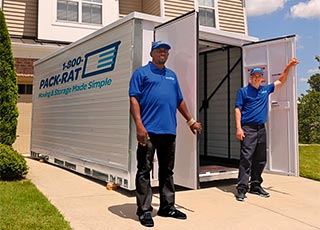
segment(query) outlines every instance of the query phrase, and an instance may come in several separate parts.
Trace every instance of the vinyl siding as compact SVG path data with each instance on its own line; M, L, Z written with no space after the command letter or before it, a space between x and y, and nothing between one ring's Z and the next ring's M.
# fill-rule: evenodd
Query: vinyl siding
M28 37L37 37L37 29L38 7L38 0L3 0L3 11L5 16L8 29L10 35L14 35Z
M143 12L149 14L155 15L156 16L160 16L160 1L158 0L143 0Z
M174 18L179 16L190 11L194 10L194 0L165 0L164 5L165 11L164 9L165 17L170 18Z
M120 17L123 17L127 15L132 12L136 11L138 12L142 12L142 1L140 0L119 0L119 5Z
M246 34L245 15L244 13L243 2L242 0L221 0L219 1L218 2L218 11L219 25L219 29L225 31Z

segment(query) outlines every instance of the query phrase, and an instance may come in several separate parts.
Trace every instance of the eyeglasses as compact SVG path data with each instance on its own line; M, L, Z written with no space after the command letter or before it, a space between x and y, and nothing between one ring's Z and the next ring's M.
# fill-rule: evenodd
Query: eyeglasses
M251 75L252 78L263 78L263 75L258 74L256 75Z

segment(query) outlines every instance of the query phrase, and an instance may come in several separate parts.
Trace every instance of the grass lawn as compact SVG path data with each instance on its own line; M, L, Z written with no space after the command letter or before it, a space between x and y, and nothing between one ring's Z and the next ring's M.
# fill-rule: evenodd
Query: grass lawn
M60 213L36 187L28 180L21 180L23 181L5 182L0 180L0 229L13 230L72 230L69 224Z
M299 154L300 172L300 176L320 181L320 145L299 145Z

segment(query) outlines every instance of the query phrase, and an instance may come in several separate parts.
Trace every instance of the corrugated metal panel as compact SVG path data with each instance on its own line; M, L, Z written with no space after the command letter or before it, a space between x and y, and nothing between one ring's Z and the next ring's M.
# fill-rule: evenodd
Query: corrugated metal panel
M3 0L3 11L5 16L8 29L10 35L24 36L37 37L37 29L38 7L38 0Z
M164 11L165 17L172 18L178 17L179 16L190 11L194 10L194 0L165 0L164 3Z
M157 16L160 16L160 1L158 0L143 0L143 12L149 14Z
M231 129L230 138L230 150L231 158L234 159L239 159L240 151L239 152L240 147L240 143L238 139L236 139L235 134L236 136L235 127L236 127L235 122L235 112L234 110L235 106L234 106L236 99L237 93L239 89L242 85L241 77L242 69L242 65L240 62L231 74L230 79L230 111L230 125ZM233 66L238 60L242 55L242 49L240 48L234 48L230 49L230 65Z
M239 142L236 140L234 130L235 125L234 118L234 103L237 92L241 85L241 65L238 65L231 74L230 79L230 84L228 87L228 80L225 81L215 93L209 102L209 106L207 112L207 127L205 127L207 131L207 155L215 157L228 158L228 149L230 144L230 150L231 158L235 159L239 159ZM207 89L207 96L210 96L216 89L228 72L228 51L222 49L207 53L207 82L204 82L204 69L205 63L204 56L200 54L199 63L199 71L200 75L199 84L199 97L198 102L200 106L204 98L205 86ZM241 56L241 48L231 48L229 50L230 59L229 61L231 66L233 66ZM205 150L203 145L204 141L204 136L200 135L200 154L203 155ZM204 109L200 113L200 121L205 125L204 116ZM230 141L228 144L229 138L229 124L231 128Z
M133 20L123 24L67 50L47 60L36 64L35 69L33 104L32 147L31 151L52 155L58 154L77 159L93 162L113 168L127 171L129 159L129 111L128 88L132 70L132 42ZM88 66L94 66L98 60L94 59L101 53L98 49L121 40L119 47L114 70L84 78L82 72L85 54L91 55L93 59L88 59ZM65 72L69 73L77 68L82 68L79 72L79 79L64 84L56 83L58 85L39 90L40 80ZM83 86L87 86L81 90L72 91L67 94L51 95L52 91ZM112 84L101 87L92 87L94 82L101 82L107 78L112 80ZM82 60L73 67L66 69L64 64L72 60ZM47 93L52 96L39 97L40 93ZM92 51L96 51L93 55Z
M226 157L227 152L228 140L228 133L226 128L228 124L227 109L228 102L227 91L227 85L225 82L216 93L209 103L208 118L208 141L208 150L208 155L211 156L222 157ZM209 78L207 84L208 91L210 94L214 91L221 81L227 71L227 65L226 52L223 50L212 53L209 53L207 58L207 71Z
M230 32L234 32L244 34L246 33L245 17L244 13L243 2L242 0L222 0L218 1L218 7L219 27L220 29L226 31Z
M142 0L119 0L119 6L120 16L123 17L128 14L135 11L139 12L143 12L142 7Z

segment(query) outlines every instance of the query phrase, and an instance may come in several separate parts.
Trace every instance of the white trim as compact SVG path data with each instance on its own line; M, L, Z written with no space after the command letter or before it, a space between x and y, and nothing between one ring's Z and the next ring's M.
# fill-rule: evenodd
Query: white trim
M210 41L214 41L223 44L225 44L237 46L241 46L248 43L259 41L259 39L255 37L249 36L242 34L218 30L217 28L210 27L204 26L200 26L199 29L199 37L200 41L202 39Z
M218 0L216 0L214 1L214 5L215 15L214 13L215 21L215 27L216 29L220 29L220 22L218 14L219 16L220 14L218 4Z
M101 24L97 24L83 23L63 21L54 21L56 22L52 23L52 26L57 26L62 27L60 26L73 28L88 29L92 29L96 30L101 28L104 26Z
M46 56L64 47L65 46L49 45L43 45L27 44L12 42L12 50L15 58L34 58L38 59Z
M243 2L243 6L244 20L245 30L245 34L248 35L248 24L247 17L246 8L246 4L245 0L241 1Z
M194 3L194 7L195 11L199 13L199 7L198 0L195 0Z
M166 0L160 0L160 17L165 17L165 6L164 1Z

